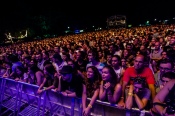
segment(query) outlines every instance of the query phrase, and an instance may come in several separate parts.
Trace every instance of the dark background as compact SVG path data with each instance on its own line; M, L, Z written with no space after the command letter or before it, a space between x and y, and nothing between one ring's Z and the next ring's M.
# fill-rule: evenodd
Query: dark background
M135 0L131 0L129 1L125 0L117 1L119 0L113 1L108 0L106 1L67 1L49 0L45 1L33 0L13 0L15 1L6 0L1 3L0 10L0 29L1 41L4 37L4 33L10 32L13 34L26 29L30 30L31 35L36 36L40 36L44 34L61 34L65 30L66 30L68 26L74 29L82 29L91 27L92 25L97 26L106 27L107 23L106 22L109 17L116 15L125 15L127 19L127 24L131 24L136 26L141 23L145 23L147 20L152 21L156 18L157 20L171 19L175 16L174 9L174 5L173 1L167 1L169 0L164 1L146 0L148 1L142 0L139 1Z

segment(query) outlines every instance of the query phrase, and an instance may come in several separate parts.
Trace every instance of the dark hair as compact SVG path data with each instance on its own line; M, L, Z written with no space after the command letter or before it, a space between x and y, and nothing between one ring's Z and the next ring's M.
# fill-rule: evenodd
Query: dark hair
M175 79L175 73L173 72L167 72L163 74L162 77L165 77L171 79Z
M87 54L92 53L92 55L96 61L99 61L99 58L97 52L96 54L96 50L95 51L94 49L87 52L89 53Z
M92 80L88 78L87 79L87 75L84 80L85 80L85 84L87 89L87 95L88 97L92 97L96 89L99 88L100 84L101 79L102 81L101 75L98 70L95 66L89 66L87 69L87 71L90 67L93 71L94 76Z
M174 64L172 60L168 59L165 59L161 60L161 62L159 64L160 67L160 64L165 64L170 63L171 65L171 69L175 68L174 67Z
M120 66L121 66L121 59L119 55L113 55L112 58L114 57L117 58L118 61Z
M145 78L139 77L135 77L137 78L132 78L134 84L142 84L143 87L146 87L146 82Z
M52 64L48 64L45 66L45 70L49 73L54 74L56 71L53 65Z
M60 60L58 61L61 62L64 60L61 58L61 55L57 53L56 52L53 56L53 58L58 59L56 60Z
M103 67L103 69L106 68L108 69L111 76L111 83L115 84L114 85L119 81L117 75L114 70L110 65L107 65Z

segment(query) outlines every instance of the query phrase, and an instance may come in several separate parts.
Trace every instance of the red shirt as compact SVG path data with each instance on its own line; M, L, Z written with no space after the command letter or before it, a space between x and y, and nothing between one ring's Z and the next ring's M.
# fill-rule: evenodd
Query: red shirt
M129 67L129 69L128 67L124 73L123 80L124 81L128 83L129 81L131 84L130 78L135 78L139 76L139 77L144 78L145 78L145 79L148 85L149 84L155 84L155 81L154 76L151 69L147 67L146 66L140 74L137 74L134 68L135 67Z

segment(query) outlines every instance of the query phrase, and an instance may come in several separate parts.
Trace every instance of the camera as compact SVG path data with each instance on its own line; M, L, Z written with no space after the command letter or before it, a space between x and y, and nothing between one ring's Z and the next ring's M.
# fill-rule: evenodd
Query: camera
M166 103L167 107L166 113L169 114L175 114L175 102L169 99L168 99Z

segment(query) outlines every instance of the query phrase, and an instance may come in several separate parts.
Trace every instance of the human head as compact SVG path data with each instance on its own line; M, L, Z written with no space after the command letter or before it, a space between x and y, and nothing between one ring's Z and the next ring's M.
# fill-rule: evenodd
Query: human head
M87 79L94 80L94 81L99 80L101 80L101 75L98 69L94 66L89 66L87 69L86 75L87 73Z
M159 65L160 73L161 75L167 72L171 72L173 70L174 66L173 62L172 61L168 59L165 59L161 61Z
M62 79L65 81L69 81L72 76L73 70L72 66L66 65L65 66L64 65L60 71L61 76L62 74Z
M102 80L108 82L115 82L113 83L117 82L117 76L114 70L111 66L107 65L108 66L104 66L102 70Z
M161 79L163 87L164 86L166 86L164 85L172 79L175 79L175 73L173 72L167 72L163 74Z
M140 77L137 77L133 79L134 90L134 94L135 92L136 94L141 91L142 91L142 89L146 87L146 80L145 79Z
M134 61L134 67L136 71L141 70L144 68L144 56L142 55L137 55Z

